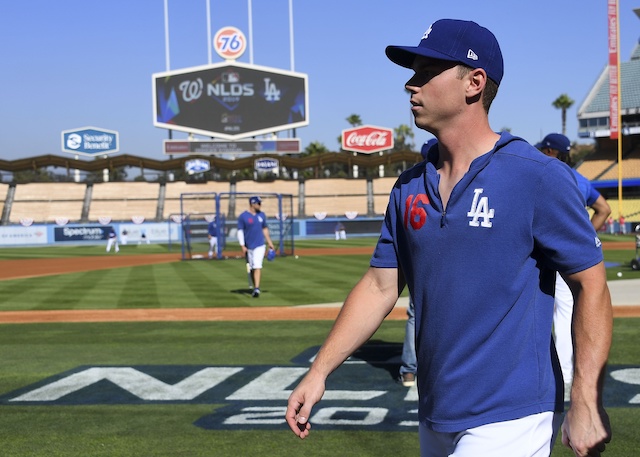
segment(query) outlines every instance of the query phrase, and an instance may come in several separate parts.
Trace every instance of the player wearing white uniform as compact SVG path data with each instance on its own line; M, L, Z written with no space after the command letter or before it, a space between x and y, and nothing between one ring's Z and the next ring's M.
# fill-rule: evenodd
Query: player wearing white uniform
M253 298L258 298L260 295L261 272L266 250L265 239L270 249L275 249L270 237L266 216L261 210L262 200L257 196L253 196L248 199L250 207L248 211L244 211L238 218L238 241L241 246L243 254L247 256L247 260L250 266L251 272L251 277L254 288L252 294Z
M119 251L119 248L116 233L114 229L110 229L110 231L108 235L108 240L106 248L106 252L110 252L110 251L113 246L116 253L120 252Z
M560 273L556 273L554 312L553 324L554 328L554 338L564 382L565 401L570 400L570 392L573 379L573 342L571 334L571 327L574 305L572 292ZM587 178L578 173L575 169L571 168L584 200L584 205L592 209L593 213L590 220L595 230L602 228L611 213L611 208L604 198L593 186ZM557 133L551 133L535 146L548 156L557 158L571 167L570 149L571 149L570 141L565 135Z
M212 259L217 248L217 225L215 219L208 223L208 229L209 250L208 255L209 259Z

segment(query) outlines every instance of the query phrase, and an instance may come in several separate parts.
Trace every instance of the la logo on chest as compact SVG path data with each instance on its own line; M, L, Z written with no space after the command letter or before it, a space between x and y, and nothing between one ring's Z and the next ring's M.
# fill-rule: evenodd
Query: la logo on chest
M492 223L491 219L494 217L495 211L489 208L488 196L480 196L483 192L483 188L478 188L474 190L474 195L470 210L466 215L472 220L469 220L469 226L476 227L483 227L488 228L492 227Z

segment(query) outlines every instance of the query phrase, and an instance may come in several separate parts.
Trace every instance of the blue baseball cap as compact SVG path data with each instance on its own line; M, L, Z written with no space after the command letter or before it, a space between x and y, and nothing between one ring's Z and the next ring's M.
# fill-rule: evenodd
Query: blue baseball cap
M484 69L488 77L499 85L504 74L502 54L497 40L492 32L472 21L449 19L442 19L433 23L423 35L418 46L388 46L385 51L386 55L392 62L407 68L411 68L414 60L417 55L435 59L458 62L473 68L480 68Z
M426 160L428 152L431 148L434 145L438 142L437 138L431 138L431 139L424 143L421 149L421 154L424 160L425 158Z
M276 257L276 251L272 249L269 249L267 255L267 260L269 261L273 261Z
M565 135L557 133L552 133L545 136L543 140L534 146L538 149L548 148L552 149L557 150L561 153L568 154L571 148L570 141Z
M252 204L261 204L262 202L261 198L258 196L251 196L249 199L249 203Z

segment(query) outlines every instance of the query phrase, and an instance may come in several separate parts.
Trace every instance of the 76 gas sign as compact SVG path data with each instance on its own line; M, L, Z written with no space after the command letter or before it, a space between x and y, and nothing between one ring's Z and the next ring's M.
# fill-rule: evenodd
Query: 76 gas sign
M246 49L247 42L243 32L234 27L228 26L219 30L214 37L213 44L216 51L220 56L226 60L234 60L239 58L243 54Z

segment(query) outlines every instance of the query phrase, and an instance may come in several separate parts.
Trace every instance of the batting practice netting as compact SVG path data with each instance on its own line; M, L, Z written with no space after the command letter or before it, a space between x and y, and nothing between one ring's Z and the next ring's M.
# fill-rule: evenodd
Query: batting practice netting
M224 251L240 251L237 236L237 219L240 214L249 208L249 198L257 194L262 200L261 210L266 216L270 235L279 256L294 255L294 240L293 195L287 194L266 193L262 194L238 192L236 193L182 193L180 197L180 215L171 218L180 220L181 226L181 248L183 260L209 258L208 253L210 248L208 232L209 223L214 222L217 230L217 248L214 252L214 258L223 259L230 255Z

